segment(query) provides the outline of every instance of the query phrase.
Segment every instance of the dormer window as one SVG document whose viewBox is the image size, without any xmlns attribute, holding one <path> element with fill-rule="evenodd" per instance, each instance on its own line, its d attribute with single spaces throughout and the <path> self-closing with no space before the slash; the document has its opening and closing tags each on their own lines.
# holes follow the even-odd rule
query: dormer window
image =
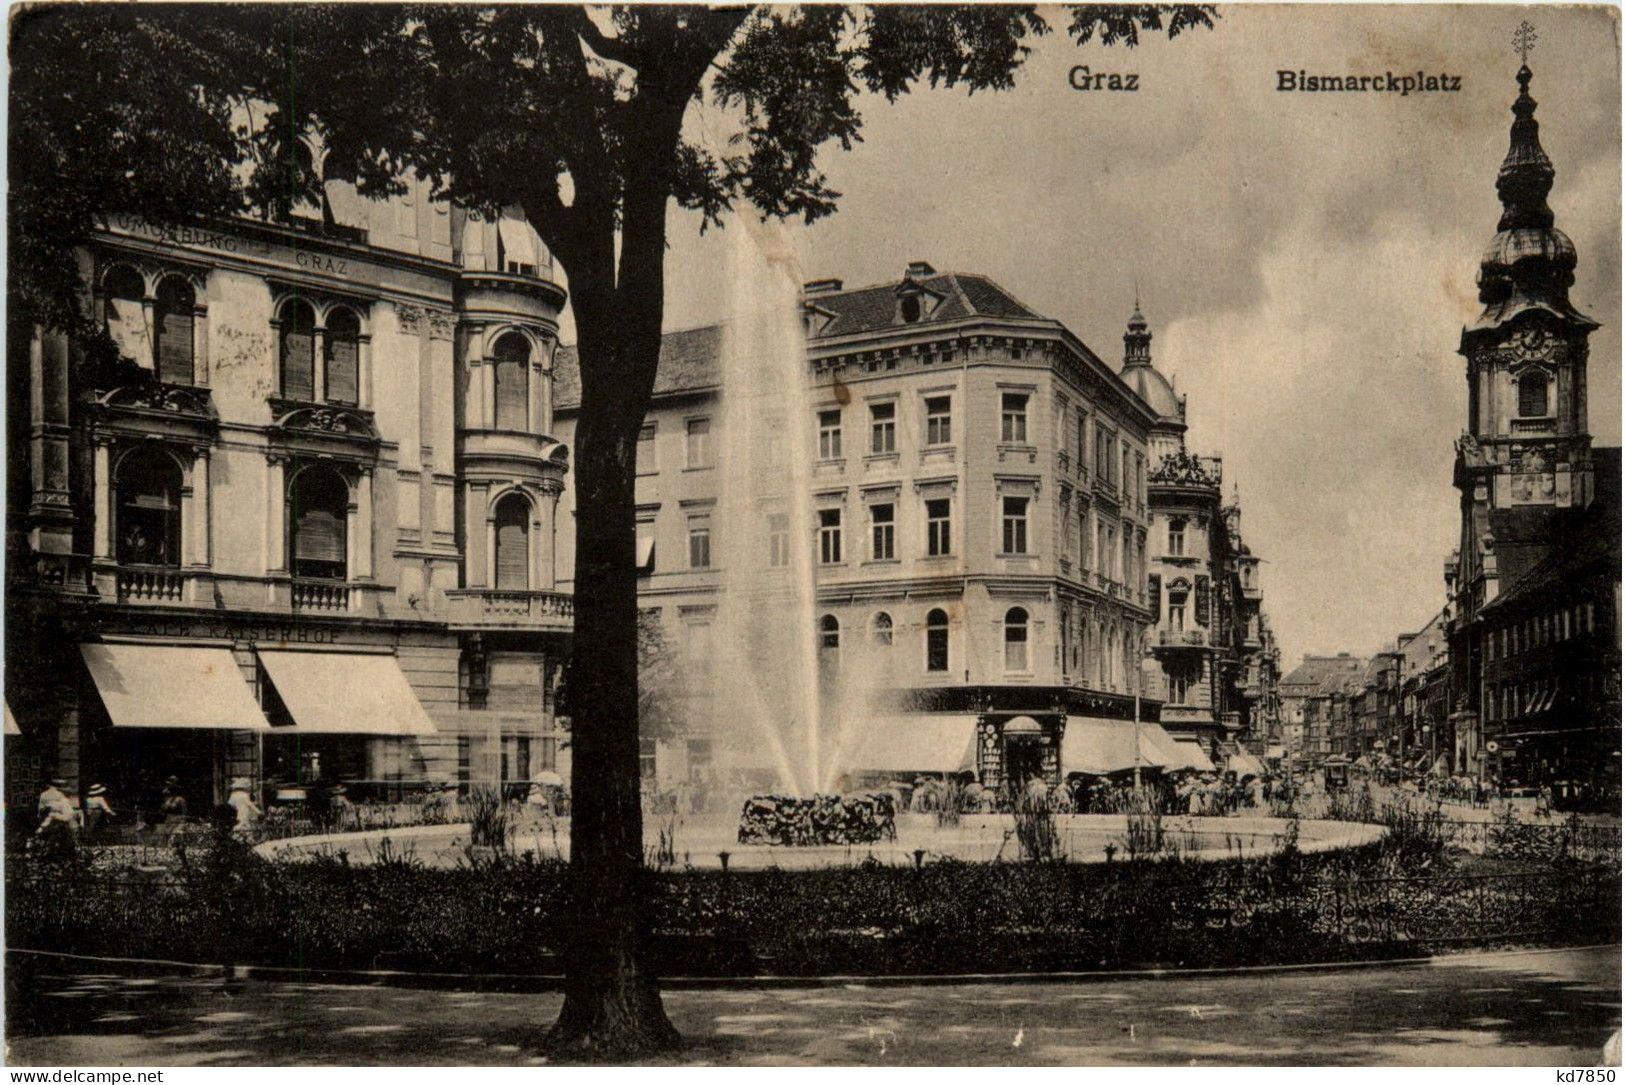
<svg viewBox="0 0 1625 1085">
<path fill-rule="evenodd" d="M 901 300 L 900 310 L 903 323 L 914 323 L 920 321 L 922 314 L 922 306 L 920 297 L 916 294 L 905 295 Z"/>
</svg>

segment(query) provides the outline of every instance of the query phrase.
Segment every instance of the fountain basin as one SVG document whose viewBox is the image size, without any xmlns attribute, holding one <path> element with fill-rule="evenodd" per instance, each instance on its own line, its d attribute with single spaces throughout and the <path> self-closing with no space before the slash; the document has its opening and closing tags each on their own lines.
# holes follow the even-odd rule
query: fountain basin
<svg viewBox="0 0 1625 1085">
<path fill-rule="evenodd" d="M 944 857 L 970 862 L 1020 861 L 1012 816 L 995 814 L 963 815 L 956 826 L 938 826 L 932 814 L 898 814 L 896 839 L 866 844 L 782 847 L 738 844 L 736 818 L 730 812 L 671 817 L 646 816 L 644 835 L 651 862 L 662 833 L 670 834 L 676 866 L 715 869 L 725 865 L 731 870 L 804 870 L 856 865 L 871 859 L 889 865 L 914 865 L 917 850 L 925 863 Z M 451 824 L 289 838 L 262 844 L 255 850 L 270 859 L 295 860 L 344 851 L 352 863 L 370 863 L 387 839 L 392 854 L 410 854 L 430 866 L 454 866 L 468 861 L 469 825 Z M 1198 860 L 1265 857 L 1283 847 L 1291 823 L 1285 819 L 1256 816 L 1226 817 L 1169 816 L 1162 819 L 1164 838 L 1179 855 Z M 1118 862 L 1128 856 L 1129 817 L 1122 815 L 1061 815 L 1055 816 L 1060 855 L 1070 863 L 1108 862 L 1108 846 Z M 1298 850 L 1310 853 L 1357 847 L 1378 841 L 1385 831 L 1380 825 L 1305 819 L 1299 822 Z M 568 818 L 521 829 L 513 838 L 512 851 L 544 858 L 569 859 Z"/>
</svg>

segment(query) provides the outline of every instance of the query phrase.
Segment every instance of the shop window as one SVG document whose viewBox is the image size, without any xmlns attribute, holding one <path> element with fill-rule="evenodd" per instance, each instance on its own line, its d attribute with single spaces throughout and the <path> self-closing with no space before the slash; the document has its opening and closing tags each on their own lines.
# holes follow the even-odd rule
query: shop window
<svg viewBox="0 0 1625 1085">
<path fill-rule="evenodd" d="M 314 312 L 304 301 L 294 300 L 285 305 L 282 311 L 279 333 L 279 347 L 282 395 L 289 399 L 310 402 L 314 397 L 314 329 L 315 325 Z"/>
<path fill-rule="evenodd" d="M 946 612 L 941 609 L 933 609 L 928 613 L 926 621 L 926 668 L 928 672 L 944 673 L 948 671 L 949 657 L 949 624 Z"/>
<path fill-rule="evenodd" d="M 116 485 L 117 555 L 121 563 L 146 565 L 175 566 L 180 564 L 181 543 L 180 493 L 182 486 L 182 472 L 174 458 L 160 449 L 141 449 L 126 456 L 120 466 Z"/>
<path fill-rule="evenodd" d="M 155 310 L 155 324 L 157 336 L 157 366 L 159 379 L 174 384 L 191 385 L 194 381 L 194 344 L 193 329 L 196 298 L 192 286 L 180 277 L 165 277 L 158 288 Z"/>
<path fill-rule="evenodd" d="M 529 589 L 529 565 L 530 543 L 529 536 L 530 504 L 522 495 L 512 493 L 503 497 L 496 506 L 494 520 L 496 551 L 494 556 L 495 574 L 495 587 L 499 590 L 523 591 Z"/>
<path fill-rule="evenodd" d="M 495 383 L 495 425 L 497 429 L 523 431 L 528 430 L 529 394 L 529 344 L 521 334 L 510 332 L 497 339 L 493 353 L 493 364 Z"/>
<path fill-rule="evenodd" d="M 346 481 L 331 468 L 315 467 L 300 471 L 290 484 L 292 571 L 295 577 L 343 580 L 347 578 L 347 515 L 349 492 Z"/>
<path fill-rule="evenodd" d="M 106 296 L 105 313 L 106 328 L 121 356 L 149 370 L 153 365 L 153 357 L 144 307 L 145 284 L 139 273 L 127 266 L 119 266 L 109 271 L 103 282 L 104 292 Z"/>
<path fill-rule="evenodd" d="M 1518 393 L 1519 413 L 1520 417 L 1545 417 L 1548 413 L 1548 395 L 1549 383 L 1545 373 L 1537 371 L 1524 374 L 1518 381 Z"/>
<path fill-rule="evenodd" d="M 1025 608 L 1015 607 L 1007 611 L 1004 619 L 1005 671 L 1024 672 L 1029 669 L 1029 616 Z"/>
<path fill-rule="evenodd" d="M 330 402 L 351 405 L 358 404 L 358 387 L 360 324 L 358 317 L 348 309 L 338 309 L 329 314 L 326 321 L 326 336 L 324 366 L 325 386 L 325 398 Z"/>
</svg>

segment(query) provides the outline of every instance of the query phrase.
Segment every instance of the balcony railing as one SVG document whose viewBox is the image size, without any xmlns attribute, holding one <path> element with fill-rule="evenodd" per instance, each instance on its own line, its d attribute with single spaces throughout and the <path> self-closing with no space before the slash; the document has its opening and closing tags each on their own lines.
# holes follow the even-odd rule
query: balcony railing
<svg viewBox="0 0 1625 1085">
<path fill-rule="evenodd" d="M 186 577 L 179 569 L 167 567 L 148 567 L 125 565 L 116 570 L 116 585 L 117 597 L 120 602 L 149 603 L 182 602 L 185 593 Z"/>
<path fill-rule="evenodd" d="M 566 629 L 573 625 L 573 597 L 559 592 L 532 590 L 509 590 L 473 588 L 447 591 L 446 595 L 453 619 L 465 622 L 538 625 Z"/>
<path fill-rule="evenodd" d="M 1207 632 L 1201 629 L 1185 630 L 1164 630 L 1157 631 L 1157 645 L 1164 647 L 1204 647 L 1208 641 Z"/>
<path fill-rule="evenodd" d="M 350 608 L 351 590 L 350 585 L 343 581 L 294 579 L 292 583 L 292 604 L 294 610 L 310 612 L 347 612 Z"/>
</svg>

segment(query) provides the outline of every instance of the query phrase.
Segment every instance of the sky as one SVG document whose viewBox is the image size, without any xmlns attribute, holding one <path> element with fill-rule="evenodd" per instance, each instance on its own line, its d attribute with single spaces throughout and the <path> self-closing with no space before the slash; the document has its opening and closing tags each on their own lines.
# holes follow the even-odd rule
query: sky
<svg viewBox="0 0 1625 1085">
<path fill-rule="evenodd" d="M 1506 150 L 1518 60 L 1509 40 L 1524 17 L 1540 35 L 1529 60 L 1543 144 L 1557 171 L 1550 204 L 1580 253 L 1572 301 L 1604 326 L 1591 337 L 1590 427 L 1598 444 L 1620 443 L 1620 80 L 1617 12 L 1603 8 L 1454 6 L 1225 6 L 1215 30 L 1143 42 L 1137 50 L 1077 45 L 1064 34 L 1065 15 L 1045 12 L 1056 32 L 1039 42 L 1012 91 L 988 94 L 925 90 L 899 100 L 863 99 L 864 142 L 849 153 L 830 148 L 819 161 L 842 200 L 836 215 L 813 225 L 772 226 L 773 242 L 796 254 L 802 280 L 836 276 L 852 286 L 899 279 L 908 261 L 991 276 L 1038 312 L 1062 321 L 1104 358 L 1118 364 L 1136 287 L 1154 334 L 1153 360 L 1189 398 L 1190 448 L 1224 457 L 1226 498 L 1239 489 L 1247 544 L 1263 558 L 1264 601 L 1288 670 L 1306 653 L 1371 652 L 1424 625 L 1445 601 L 1441 571 L 1458 533 L 1452 442 L 1465 426 L 1465 372 L 1459 333 L 1477 315 L 1476 268 L 1501 212 L 1493 181 Z M 668 264 L 667 327 L 682 328 L 727 318 L 728 240 L 674 211 Z M 1280 93 L 1278 69 L 1328 74 L 1441 72 L 1461 79 L 1457 93 Z M 1137 92 L 1073 91 L 1067 81 L 1072 66 L 1139 75 Z"/>
</svg>

